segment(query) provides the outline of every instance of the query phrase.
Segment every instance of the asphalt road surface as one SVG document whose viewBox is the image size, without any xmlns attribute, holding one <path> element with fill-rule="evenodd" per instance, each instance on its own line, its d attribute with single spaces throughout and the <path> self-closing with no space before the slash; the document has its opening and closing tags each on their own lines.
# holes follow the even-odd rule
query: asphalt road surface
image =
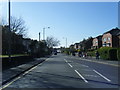
<svg viewBox="0 0 120 90">
<path fill-rule="evenodd" d="M 3 86 L 3 88 L 118 88 L 118 67 L 113 65 L 101 63 L 93 62 L 90 60 L 78 58 L 72 56 L 68 56 L 61 54 L 57 54 L 59 55 L 54 55 L 52 56 L 42 63 L 33 68 L 26 72 L 22 75 L 14 79 L 14 80 Z"/>
</svg>

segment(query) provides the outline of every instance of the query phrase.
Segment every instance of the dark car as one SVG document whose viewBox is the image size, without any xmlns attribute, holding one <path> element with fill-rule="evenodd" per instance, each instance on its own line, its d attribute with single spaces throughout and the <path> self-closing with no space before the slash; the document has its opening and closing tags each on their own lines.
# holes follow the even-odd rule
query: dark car
<svg viewBox="0 0 120 90">
<path fill-rule="evenodd" d="M 54 55 L 57 55 L 57 52 L 54 52 Z"/>
</svg>

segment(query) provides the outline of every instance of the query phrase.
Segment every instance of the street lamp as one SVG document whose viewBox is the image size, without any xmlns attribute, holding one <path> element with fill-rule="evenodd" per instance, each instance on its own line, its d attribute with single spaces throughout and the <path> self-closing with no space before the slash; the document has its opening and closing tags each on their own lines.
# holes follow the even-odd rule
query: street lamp
<svg viewBox="0 0 120 90">
<path fill-rule="evenodd" d="M 9 0 L 8 4 L 9 2 L 8 6 L 9 4 L 8 8 L 9 12 L 8 10 L 9 14 L 9 19 L 8 17 L 9 25 L 9 43 L 8 50 L 9 60 L 11 60 L 11 36 L 10 23 L 10 0 Z"/>
<path fill-rule="evenodd" d="M 44 27 L 43 30 L 43 40 L 45 40 L 45 29 L 49 28 L 48 29 L 51 27 Z"/>
<path fill-rule="evenodd" d="M 64 38 L 66 43 L 66 49 L 67 47 L 67 36 L 65 39 L 63 36 L 63 40 Z"/>
<path fill-rule="evenodd" d="M 40 41 L 40 31 L 39 33 L 39 43 Z"/>
</svg>

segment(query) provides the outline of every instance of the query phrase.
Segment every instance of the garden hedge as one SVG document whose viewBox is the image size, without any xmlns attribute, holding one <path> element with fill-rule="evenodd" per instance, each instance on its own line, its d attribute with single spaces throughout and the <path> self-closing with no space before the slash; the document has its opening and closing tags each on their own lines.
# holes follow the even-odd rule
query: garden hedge
<svg viewBox="0 0 120 90">
<path fill-rule="evenodd" d="M 117 60 L 117 48 L 111 48 L 109 51 L 109 59 L 112 60 Z"/>
<path fill-rule="evenodd" d="M 99 54 L 100 52 L 100 56 L 102 59 L 113 60 L 117 60 L 117 48 L 105 47 L 100 47 L 102 48 L 98 49 Z"/>
<path fill-rule="evenodd" d="M 120 59 L 120 48 L 118 48 L 117 53 L 117 57 L 119 61 Z"/>
<path fill-rule="evenodd" d="M 95 56 L 95 51 L 90 51 L 86 53 L 89 55 L 87 56 Z"/>
</svg>

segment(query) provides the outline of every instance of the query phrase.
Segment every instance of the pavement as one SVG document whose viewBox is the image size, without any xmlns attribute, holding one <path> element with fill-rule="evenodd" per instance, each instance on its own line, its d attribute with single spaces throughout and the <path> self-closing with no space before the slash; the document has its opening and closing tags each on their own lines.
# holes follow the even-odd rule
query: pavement
<svg viewBox="0 0 120 90">
<path fill-rule="evenodd" d="M 76 56 L 70 56 L 74 58 L 74 57 L 84 60 L 88 61 L 93 62 L 104 64 L 110 65 L 118 67 L 120 67 L 120 61 L 116 60 L 109 60 L 97 59 L 94 57 L 89 57 L 85 58 Z"/>
<path fill-rule="evenodd" d="M 43 62 L 44 60 L 45 62 L 45 59 L 49 58 L 47 57 L 43 58 L 35 58 L 35 60 L 25 64 L 20 65 L 16 67 L 10 68 L 6 70 L 2 71 L 2 85 L 3 85 L 10 81 L 21 74 L 27 71 L 33 67 Z"/>
</svg>

